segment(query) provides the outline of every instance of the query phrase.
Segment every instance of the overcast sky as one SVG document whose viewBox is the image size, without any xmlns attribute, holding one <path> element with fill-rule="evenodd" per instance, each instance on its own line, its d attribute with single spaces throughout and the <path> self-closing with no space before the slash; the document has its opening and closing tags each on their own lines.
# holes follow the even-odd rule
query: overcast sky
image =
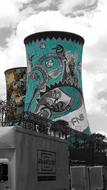
<svg viewBox="0 0 107 190">
<path fill-rule="evenodd" d="M 91 130 L 93 132 L 101 132 L 107 134 L 107 20 L 107 0 L 43 0 L 4 0 L 0 2 L 0 99 L 6 99 L 5 90 L 5 83 L 4 70 L 14 67 L 26 66 L 26 59 L 25 48 L 23 43 L 23 39 L 27 36 L 33 33 L 42 31 L 51 30 L 58 30 L 71 32 L 76 33 L 83 36 L 85 42 L 83 52 L 82 68 L 83 86 L 84 96 L 86 108 Z"/>
</svg>

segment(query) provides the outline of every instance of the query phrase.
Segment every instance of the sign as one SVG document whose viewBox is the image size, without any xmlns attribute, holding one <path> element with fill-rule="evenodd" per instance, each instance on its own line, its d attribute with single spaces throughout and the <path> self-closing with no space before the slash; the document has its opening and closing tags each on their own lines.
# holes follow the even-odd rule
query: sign
<svg viewBox="0 0 107 190">
<path fill-rule="evenodd" d="M 51 181 L 56 180 L 56 153 L 54 152 L 43 150 L 38 150 L 37 153 L 37 175 L 38 181 Z"/>
</svg>

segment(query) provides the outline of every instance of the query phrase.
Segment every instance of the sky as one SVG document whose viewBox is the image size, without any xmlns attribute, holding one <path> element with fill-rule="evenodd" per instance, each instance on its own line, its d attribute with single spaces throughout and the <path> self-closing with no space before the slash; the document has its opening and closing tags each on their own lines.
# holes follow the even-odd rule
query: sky
<svg viewBox="0 0 107 190">
<path fill-rule="evenodd" d="M 75 33 L 81 35 L 85 39 L 85 43 L 83 48 L 82 69 L 83 91 L 86 109 L 89 122 L 91 130 L 94 133 L 100 132 L 103 134 L 107 135 L 107 20 L 106 22 L 107 14 L 107 0 L 76 0 L 78 1 L 70 0 L 18 0 L 4 0 L 0 2 L 0 99 L 5 100 L 6 98 L 6 88 L 4 72 L 6 70 L 15 67 L 26 66 L 26 54 L 24 45 L 23 41 L 25 37 L 33 33 L 44 31 L 52 30 L 65 31 Z"/>
</svg>

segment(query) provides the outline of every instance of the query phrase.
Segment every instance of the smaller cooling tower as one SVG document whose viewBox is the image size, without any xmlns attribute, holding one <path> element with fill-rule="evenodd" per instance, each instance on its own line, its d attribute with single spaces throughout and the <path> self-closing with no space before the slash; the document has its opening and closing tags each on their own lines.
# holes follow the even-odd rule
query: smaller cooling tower
<svg viewBox="0 0 107 190">
<path fill-rule="evenodd" d="M 7 99 L 7 105 L 6 120 L 7 122 L 13 120 L 17 120 L 22 116 L 24 109 L 24 104 L 26 89 L 26 67 L 20 67 L 16 68 L 12 68 L 8 70 L 5 71 L 6 83 Z"/>
</svg>

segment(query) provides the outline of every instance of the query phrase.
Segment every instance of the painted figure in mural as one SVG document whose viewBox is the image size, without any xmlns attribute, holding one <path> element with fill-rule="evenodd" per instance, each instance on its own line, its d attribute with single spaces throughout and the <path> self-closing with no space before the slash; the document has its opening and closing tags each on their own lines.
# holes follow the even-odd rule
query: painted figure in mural
<svg viewBox="0 0 107 190">
<path fill-rule="evenodd" d="M 82 93 L 81 69 L 81 61 L 82 57 L 81 56 L 82 53 L 83 39 L 78 39 L 82 37 L 73 36 L 74 40 L 71 39 L 72 37 L 68 39 L 66 38 L 67 32 L 66 34 L 58 32 L 47 32 L 47 37 L 44 38 L 44 33 L 41 33 L 41 39 L 36 38 L 36 34 L 29 36 L 25 39 L 26 50 L 27 54 L 28 69 L 27 74 L 28 72 L 28 80 L 27 78 L 28 85 L 26 98 L 25 105 L 25 111 L 29 111 L 35 113 L 52 120 L 55 120 L 59 118 L 62 118 L 68 121 L 72 124 L 72 119 L 74 115 L 79 116 L 82 112 L 85 118 L 86 118 L 84 103 Z M 84 119 L 85 120 L 83 125 L 88 125 L 87 119 Z M 60 35 L 57 39 L 55 35 Z M 53 35 L 54 37 L 50 36 Z M 66 35 L 63 37 L 61 36 Z M 78 123 L 75 124 L 78 125 Z"/>
<path fill-rule="evenodd" d="M 74 55 L 68 52 L 65 52 L 64 48 L 62 45 L 58 44 L 56 47 L 52 48 L 56 52 L 54 53 L 50 53 L 46 55 L 41 57 L 38 61 L 38 62 L 30 71 L 28 70 L 30 76 L 35 80 L 36 80 L 37 85 L 30 102 L 29 104 L 28 111 L 33 100 L 34 99 L 38 96 L 38 91 L 41 95 L 41 98 L 38 105 L 36 107 L 35 112 L 49 118 L 52 116 L 52 112 L 64 112 L 64 110 L 67 111 L 71 108 L 73 100 L 73 96 L 66 94 L 66 90 L 64 93 L 64 89 L 63 87 L 63 91 L 60 86 L 63 86 L 68 85 L 73 86 L 71 85 L 78 86 L 79 88 L 78 79 L 74 71 L 76 62 Z M 53 81 L 55 78 L 55 82 L 59 75 L 62 75 L 62 79 L 59 85 L 58 83 L 59 88 L 56 88 L 56 83 L 53 87 Z M 46 89 L 47 84 L 52 87 L 50 89 Z M 57 113 L 57 116 L 54 117 L 59 117 L 59 114 Z M 43 92 L 45 92 L 45 95 L 43 95 Z M 64 102 L 64 99 L 68 101 Z M 81 105 L 81 101 L 80 103 L 79 107 Z M 68 87 L 66 86 L 69 90 L 69 86 Z M 46 47 L 44 44 L 44 48 Z M 81 95 L 79 98 L 81 99 Z M 30 59 L 29 62 L 31 61 Z"/>
</svg>

